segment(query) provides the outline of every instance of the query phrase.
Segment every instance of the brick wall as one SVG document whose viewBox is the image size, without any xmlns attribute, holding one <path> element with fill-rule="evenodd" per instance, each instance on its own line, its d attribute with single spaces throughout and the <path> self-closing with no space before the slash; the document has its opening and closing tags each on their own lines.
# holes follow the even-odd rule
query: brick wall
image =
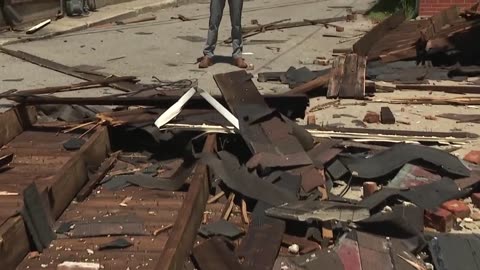
<svg viewBox="0 0 480 270">
<path fill-rule="evenodd" d="M 459 7 L 461 11 L 462 10 L 470 7 L 479 1 L 480 0 L 418 0 L 420 1 L 419 8 L 419 15 L 422 16 L 430 16 L 435 14 L 442 10 L 450 7 L 454 5 Z"/>
</svg>

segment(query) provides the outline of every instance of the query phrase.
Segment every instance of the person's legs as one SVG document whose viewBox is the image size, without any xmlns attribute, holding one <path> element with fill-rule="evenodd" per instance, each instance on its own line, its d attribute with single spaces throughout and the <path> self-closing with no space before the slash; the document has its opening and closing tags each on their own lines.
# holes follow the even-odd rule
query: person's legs
<svg viewBox="0 0 480 270">
<path fill-rule="evenodd" d="M 243 44 L 241 21 L 243 5 L 243 0 L 229 0 L 229 5 L 231 24 L 232 28 L 231 33 L 233 52 L 232 54 L 233 58 L 242 58 Z"/>
<path fill-rule="evenodd" d="M 218 31 L 221 21 L 226 0 L 210 0 L 210 12 L 209 27 L 207 39 L 206 44 L 204 50 L 204 55 L 210 58 L 214 56 L 214 52 L 215 50 L 218 37 Z"/>
</svg>

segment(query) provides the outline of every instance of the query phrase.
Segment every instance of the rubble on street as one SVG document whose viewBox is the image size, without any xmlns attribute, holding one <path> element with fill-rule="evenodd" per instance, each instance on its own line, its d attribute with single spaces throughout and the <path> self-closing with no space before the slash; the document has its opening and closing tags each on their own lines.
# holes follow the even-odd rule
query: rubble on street
<svg viewBox="0 0 480 270">
<path fill-rule="evenodd" d="M 404 10 L 400 10 L 360 35 L 349 36 L 344 22 L 353 23 L 361 14 L 341 5 L 331 9 L 348 9 L 348 15 L 299 21 L 284 19 L 265 24 L 256 23 L 242 29 L 246 39 L 270 32 L 311 26 L 331 28 L 335 33 L 324 37 L 354 41 L 349 48 L 331 48 L 331 57 L 320 57 L 301 68 L 295 63 L 287 70 L 271 70 L 257 73 L 247 69 L 212 74 L 218 92 L 203 90 L 196 79 L 167 80 L 158 75 L 149 84 L 134 74 L 118 75 L 86 66 L 70 65 L 6 46 L 0 48 L 0 54 L 81 80 L 77 83 L 19 89 L 1 89 L 0 98 L 15 104 L 0 115 L 0 262 L 2 269 L 171 269 L 340 270 L 480 270 L 480 149 L 471 147 L 470 142 L 479 140 L 479 133 L 461 130 L 415 129 L 416 122 L 404 117 L 404 109 L 415 105 L 473 107 L 480 105 L 480 11 L 477 4 L 465 11 L 453 6 L 425 19 L 407 19 Z M 424 111 L 417 116 L 434 127 L 440 119 L 477 126 L 480 122 L 480 114 Z M 121 26 L 156 21 L 155 15 L 119 20 L 114 24 Z M 108 87 L 119 92 L 92 97 L 86 93 L 95 87 Z M 272 82 L 289 89 L 278 93 L 266 93 L 261 85 Z M 197 20 L 195 16 L 177 14 L 169 20 L 185 23 Z M 328 119 L 346 119 L 355 127 L 318 120 L 319 114 Z M 367 108 L 362 116 L 350 108 L 381 104 Z M 406 91 L 415 91 L 412 96 L 400 95 Z M 279 46 L 272 49 L 272 53 L 281 53 Z M 30 31 L 40 31 L 48 22 Z M 126 57 L 120 56 L 109 61 L 119 61 Z M 459 148 L 468 154 L 458 155 Z M 74 91 L 80 95 L 63 95 Z M 232 40 L 219 41 L 228 45 Z"/>
</svg>

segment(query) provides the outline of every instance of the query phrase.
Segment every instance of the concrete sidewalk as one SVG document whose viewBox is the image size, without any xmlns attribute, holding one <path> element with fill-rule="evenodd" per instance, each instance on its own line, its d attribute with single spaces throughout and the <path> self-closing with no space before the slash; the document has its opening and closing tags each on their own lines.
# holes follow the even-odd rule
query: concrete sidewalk
<svg viewBox="0 0 480 270">
<path fill-rule="evenodd" d="M 0 46 L 29 41 L 44 39 L 85 29 L 92 27 L 110 23 L 120 20 L 130 18 L 147 13 L 152 13 L 164 8 L 176 6 L 181 2 L 186 4 L 190 1 L 178 0 L 136 0 L 107 6 L 100 8 L 96 12 L 91 12 L 89 16 L 81 17 L 65 17 L 56 21 L 54 21 L 49 25 L 35 33 L 30 35 L 25 34 L 25 31 L 19 32 L 7 32 L 3 34 L 0 34 Z"/>
</svg>

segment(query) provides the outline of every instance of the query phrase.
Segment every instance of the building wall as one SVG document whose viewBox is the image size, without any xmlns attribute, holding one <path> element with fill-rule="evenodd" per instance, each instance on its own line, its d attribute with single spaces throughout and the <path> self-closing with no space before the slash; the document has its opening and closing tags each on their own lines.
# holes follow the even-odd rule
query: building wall
<svg viewBox="0 0 480 270">
<path fill-rule="evenodd" d="M 444 9 L 448 8 L 452 6 L 458 6 L 460 10 L 466 9 L 469 8 L 479 1 L 480 0 L 418 0 L 420 1 L 419 6 L 419 15 L 422 16 L 431 16 L 438 13 L 439 12 Z"/>
</svg>

